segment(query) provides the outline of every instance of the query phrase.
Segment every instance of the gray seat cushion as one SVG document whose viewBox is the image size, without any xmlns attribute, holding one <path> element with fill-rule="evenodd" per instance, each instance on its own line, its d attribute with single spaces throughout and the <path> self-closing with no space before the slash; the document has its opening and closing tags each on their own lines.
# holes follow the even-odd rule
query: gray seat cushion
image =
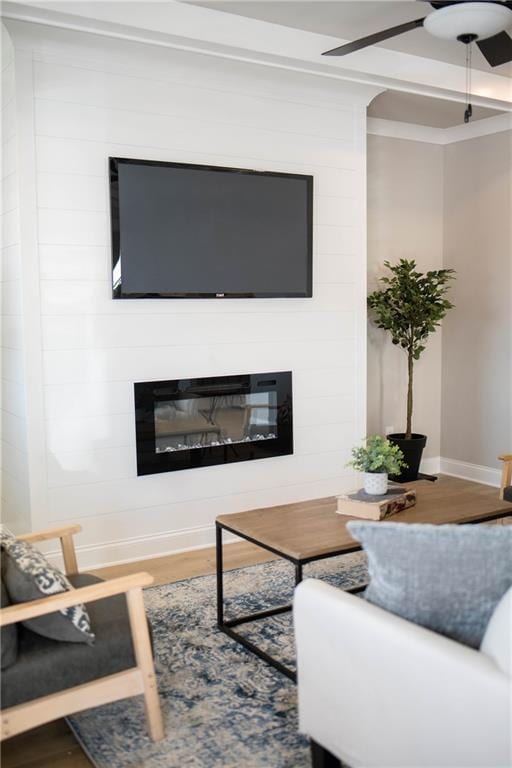
<svg viewBox="0 0 512 768">
<path fill-rule="evenodd" d="M 2 672 L 1 684 L 2 708 L 6 708 L 133 667 L 135 663 L 125 596 L 119 595 L 87 604 L 95 639 L 94 645 L 52 640 L 35 633 L 23 626 L 18 627 L 18 657 L 16 662 Z M 69 577 L 74 587 L 81 587 L 103 581 L 89 573 Z"/>
<path fill-rule="evenodd" d="M 512 486 L 509 486 L 504 488 L 504 500 L 507 501 L 512 502 Z"/>
<path fill-rule="evenodd" d="M 0 629 L 1 666 L 1 669 L 4 670 L 15 662 L 17 657 L 17 648 L 18 644 L 17 637 L 17 624 L 11 624 Z M 4 586 L 3 579 L 0 579 L 0 607 L 3 608 L 11 605 L 7 591 Z"/>
</svg>

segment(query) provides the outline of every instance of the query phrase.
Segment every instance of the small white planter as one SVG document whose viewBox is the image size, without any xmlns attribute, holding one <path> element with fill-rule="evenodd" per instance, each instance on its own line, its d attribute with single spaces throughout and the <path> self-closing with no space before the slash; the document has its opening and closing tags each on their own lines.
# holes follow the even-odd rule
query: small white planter
<svg viewBox="0 0 512 768">
<path fill-rule="evenodd" d="M 374 495 L 382 495 L 386 494 L 388 487 L 388 473 L 376 473 L 364 472 L 364 489 L 367 494 Z"/>
</svg>

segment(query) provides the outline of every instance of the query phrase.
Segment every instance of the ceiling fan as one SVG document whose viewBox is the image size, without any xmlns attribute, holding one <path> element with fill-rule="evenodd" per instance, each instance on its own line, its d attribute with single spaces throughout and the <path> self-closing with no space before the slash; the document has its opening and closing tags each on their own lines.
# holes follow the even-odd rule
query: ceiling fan
<svg viewBox="0 0 512 768">
<path fill-rule="evenodd" d="M 486 0 L 478 2 L 471 0 L 440 0 L 429 3 L 435 9 L 426 16 L 359 39 L 325 52 L 321 55 L 332 56 L 342 56 L 421 27 L 434 36 L 450 40 L 457 40 L 467 45 L 475 42 L 488 63 L 493 67 L 512 61 L 512 38 L 505 30 L 512 27 L 512 0 Z"/>
</svg>

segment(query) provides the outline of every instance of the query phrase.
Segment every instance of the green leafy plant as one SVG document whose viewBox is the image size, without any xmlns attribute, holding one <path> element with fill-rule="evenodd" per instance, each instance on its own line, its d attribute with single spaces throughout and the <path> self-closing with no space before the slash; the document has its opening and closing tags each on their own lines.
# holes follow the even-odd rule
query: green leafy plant
<svg viewBox="0 0 512 768">
<path fill-rule="evenodd" d="M 366 437 L 365 445 L 357 446 L 352 449 L 352 460 L 346 465 L 353 467 L 356 471 L 374 473 L 386 473 L 390 475 L 398 475 L 401 469 L 407 467 L 403 454 L 400 448 L 385 438 L 378 435 Z"/>
<path fill-rule="evenodd" d="M 413 394 L 413 382 L 414 362 L 418 360 L 425 349 L 428 336 L 435 331 L 446 314 L 454 305 L 445 298 L 455 271 L 451 269 L 441 269 L 423 273 L 416 271 L 416 264 L 414 260 L 401 259 L 397 264 L 393 265 L 387 260 L 384 264 L 391 272 L 391 277 L 382 277 L 379 282 L 386 286 L 368 295 L 368 306 L 373 311 L 375 324 L 391 334 L 393 344 L 400 346 L 407 353 L 408 369 L 407 411 L 405 438 L 410 440 L 412 433 Z"/>
</svg>

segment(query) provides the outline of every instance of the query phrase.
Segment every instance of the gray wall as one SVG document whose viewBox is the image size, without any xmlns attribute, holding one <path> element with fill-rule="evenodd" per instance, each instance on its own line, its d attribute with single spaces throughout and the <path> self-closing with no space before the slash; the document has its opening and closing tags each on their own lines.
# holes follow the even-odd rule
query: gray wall
<svg viewBox="0 0 512 768">
<path fill-rule="evenodd" d="M 458 271 L 449 296 L 457 306 L 448 315 L 416 367 L 413 429 L 429 436 L 426 454 L 488 467 L 498 467 L 497 454 L 512 450 L 512 135 L 508 131 L 444 146 L 370 135 L 368 141 L 368 288 L 372 290 L 383 271 L 383 260 L 397 261 L 401 257 L 415 258 L 421 270 L 447 266 Z M 400 431 L 404 429 L 406 373 L 404 352 L 392 346 L 388 336 L 369 323 L 368 352 L 368 433 L 383 433 L 389 425 Z"/>
<path fill-rule="evenodd" d="M 422 271 L 441 268 L 443 257 L 443 147 L 435 144 L 368 135 L 368 290 L 373 290 L 377 285 L 377 279 L 385 273 L 383 261 L 397 262 L 400 258 L 414 258 Z M 383 433 L 389 426 L 400 432 L 405 429 L 407 372 L 405 352 L 392 345 L 388 334 L 377 329 L 370 322 L 368 334 L 368 434 Z M 440 456 L 441 366 L 441 330 L 431 338 L 427 349 L 416 365 L 415 375 L 413 429 L 429 436 L 424 456 Z"/>
<path fill-rule="evenodd" d="M 490 467 L 497 466 L 496 456 L 501 452 L 512 450 L 512 243 L 511 231 L 512 211 L 511 183 L 512 173 L 512 132 L 508 131 L 445 146 L 444 198 L 445 202 L 444 233 L 444 264 L 458 270 L 452 298 L 457 307 L 445 320 L 443 328 L 442 381 L 442 423 L 441 456 Z"/>
</svg>

